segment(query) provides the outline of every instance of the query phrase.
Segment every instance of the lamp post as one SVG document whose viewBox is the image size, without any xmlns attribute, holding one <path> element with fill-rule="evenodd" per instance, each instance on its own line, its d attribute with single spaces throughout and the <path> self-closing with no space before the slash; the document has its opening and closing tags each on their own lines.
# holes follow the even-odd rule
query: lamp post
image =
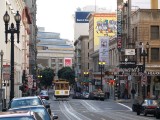
<svg viewBox="0 0 160 120">
<path fill-rule="evenodd" d="M 3 57 L 4 53 L 2 49 L 0 53 L 1 59 L 1 82 L 0 80 L 1 84 L 1 90 L 2 88 L 2 80 L 3 76 L 2 78 L 3 68 Z"/>
<path fill-rule="evenodd" d="M 86 81 L 89 74 L 89 72 L 84 72 L 84 76 L 86 79 Z M 88 92 L 89 90 L 89 84 L 88 86 Z"/>
<path fill-rule="evenodd" d="M 144 77 L 145 69 L 145 64 L 146 60 L 145 62 L 147 56 L 147 62 L 148 60 L 149 46 L 149 45 L 148 41 L 146 45 L 147 51 L 146 53 L 146 50 L 144 48 L 143 44 L 144 43 L 140 42 L 141 49 L 140 54 L 140 60 L 141 62 L 141 57 L 143 57 L 143 71 L 142 69 L 143 76 L 142 76 L 144 79 L 143 75 Z M 143 93 L 142 91 L 143 97 L 143 99 L 145 99 L 146 93 L 145 84 L 143 84 L 143 89 L 142 87 Z M 145 82 L 146 82 L 146 81 L 145 80 Z"/>
<path fill-rule="evenodd" d="M 41 75 L 36 76 L 38 77 L 39 81 L 40 84 L 40 80 L 41 80 L 43 76 Z M 41 87 L 39 85 L 41 84 L 37 85 L 37 87 Z"/>
<path fill-rule="evenodd" d="M 15 28 L 13 23 L 11 23 L 11 27 L 7 27 L 9 26 L 10 16 L 9 17 L 7 10 L 5 14 L 3 17 L 3 19 L 5 23 L 5 41 L 7 45 L 8 39 L 8 33 L 12 34 L 11 35 L 11 52 L 10 65 L 11 69 L 10 80 L 11 84 L 10 89 L 10 99 L 11 101 L 14 97 L 14 35 L 16 32 L 17 36 L 17 43 L 19 43 L 19 37 L 20 29 L 20 25 L 21 17 L 18 11 L 17 12 L 15 16 L 14 17 L 14 18 L 16 22 L 16 28 Z"/>
<path fill-rule="evenodd" d="M 106 62 L 101 62 L 97 63 L 99 64 L 101 72 L 101 86 L 100 84 L 101 87 L 102 92 L 103 90 L 102 77 L 102 71 L 104 67 L 105 63 Z"/>
</svg>

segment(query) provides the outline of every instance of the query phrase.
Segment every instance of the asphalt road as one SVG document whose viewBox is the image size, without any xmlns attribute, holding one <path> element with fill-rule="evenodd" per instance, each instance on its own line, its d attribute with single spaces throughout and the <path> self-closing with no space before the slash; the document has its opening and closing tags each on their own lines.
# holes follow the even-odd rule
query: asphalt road
<svg viewBox="0 0 160 120">
<path fill-rule="evenodd" d="M 57 120 L 156 120 L 156 118 L 151 115 L 150 116 L 148 115 L 147 117 L 142 115 L 138 116 L 137 116 L 135 112 L 132 112 L 130 107 L 122 103 L 118 103 L 112 100 L 98 101 L 100 100 L 86 100 L 74 99 L 70 98 L 66 100 L 65 99 L 57 100 L 50 94 L 50 104 L 52 112 L 53 112 L 58 115 L 59 119 Z"/>
</svg>

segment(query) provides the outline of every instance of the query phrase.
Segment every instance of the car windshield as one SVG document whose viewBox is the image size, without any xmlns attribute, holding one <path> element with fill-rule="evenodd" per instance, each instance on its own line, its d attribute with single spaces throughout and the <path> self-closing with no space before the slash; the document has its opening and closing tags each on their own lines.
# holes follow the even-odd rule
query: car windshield
<svg viewBox="0 0 160 120">
<path fill-rule="evenodd" d="M 33 118 L 28 116 L 26 117 L 22 116 L 20 117 L 4 117 L 6 118 L 2 117 L 4 118 L 0 118 L 0 120 L 36 120 Z"/>
<path fill-rule="evenodd" d="M 41 107 L 29 107 L 25 108 L 19 108 L 15 110 L 17 111 L 21 111 L 25 110 L 30 111 L 28 110 L 38 113 L 39 116 L 44 120 L 51 120 L 50 117 L 50 116 L 46 110 L 45 108 Z"/>
<path fill-rule="evenodd" d="M 158 104 L 157 100 L 145 100 L 143 104 L 144 105 L 154 105 L 154 106 Z"/>
<path fill-rule="evenodd" d="M 9 108 L 15 108 L 24 106 L 37 105 L 42 105 L 43 103 L 39 100 L 41 99 L 35 98 L 33 99 L 18 99 L 20 100 L 16 99 L 18 100 L 13 100 L 10 105 Z"/>
</svg>

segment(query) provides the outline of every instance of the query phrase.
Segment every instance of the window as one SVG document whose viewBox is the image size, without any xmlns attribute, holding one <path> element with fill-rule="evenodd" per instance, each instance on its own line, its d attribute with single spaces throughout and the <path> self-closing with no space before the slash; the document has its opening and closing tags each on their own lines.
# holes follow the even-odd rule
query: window
<svg viewBox="0 0 160 120">
<path fill-rule="evenodd" d="M 159 48 L 151 48 L 151 60 L 154 61 L 158 61 L 159 59 Z"/>
<path fill-rule="evenodd" d="M 157 39 L 159 39 L 159 26 L 151 26 L 151 38 L 152 40 Z"/>
</svg>

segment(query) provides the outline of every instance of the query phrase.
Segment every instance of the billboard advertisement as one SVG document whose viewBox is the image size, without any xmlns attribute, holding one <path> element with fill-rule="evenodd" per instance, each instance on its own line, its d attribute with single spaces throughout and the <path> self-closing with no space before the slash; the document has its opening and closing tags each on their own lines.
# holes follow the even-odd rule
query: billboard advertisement
<svg viewBox="0 0 160 120">
<path fill-rule="evenodd" d="M 89 19 L 88 21 L 87 17 L 88 16 L 90 12 L 76 12 L 75 15 L 75 22 L 78 23 L 89 23 Z"/>
<path fill-rule="evenodd" d="M 117 47 L 119 51 L 121 51 L 122 45 L 122 7 L 120 4 L 117 9 Z"/>
<path fill-rule="evenodd" d="M 71 67 L 72 65 L 72 58 L 64 58 L 64 67 L 68 67 L 66 66 Z"/>
<path fill-rule="evenodd" d="M 100 37 L 100 41 L 99 50 L 99 61 L 106 62 L 104 63 L 109 64 L 109 37 Z"/>
<path fill-rule="evenodd" d="M 94 14 L 94 51 L 95 51 L 99 49 L 99 38 L 103 36 L 111 37 L 116 35 L 117 29 L 117 21 L 116 14 L 114 13 L 98 13 L 100 14 L 96 13 L 98 14 Z"/>
</svg>

